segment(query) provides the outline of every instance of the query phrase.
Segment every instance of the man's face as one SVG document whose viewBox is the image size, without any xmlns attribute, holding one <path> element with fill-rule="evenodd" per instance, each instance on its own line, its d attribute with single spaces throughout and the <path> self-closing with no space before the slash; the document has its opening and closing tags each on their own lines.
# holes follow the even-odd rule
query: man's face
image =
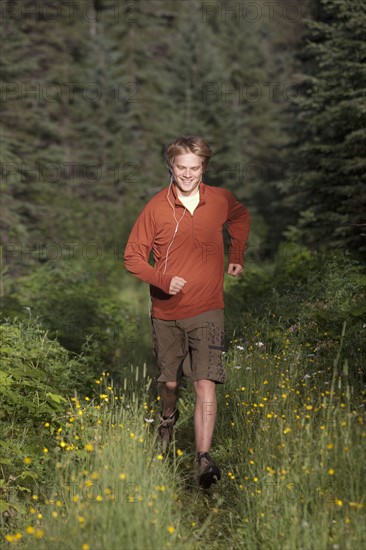
<svg viewBox="0 0 366 550">
<path fill-rule="evenodd" d="M 202 166 L 202 158 L 192 153 L 179 155 L 174 158 L 174 162 L 171 167 L 173 172 L 174 180 L 181 194 L 185 196 L 189 196 L 194 194 L 197 192 L 197 188 L 201 180 L 203 171 Z"/>
</svg>

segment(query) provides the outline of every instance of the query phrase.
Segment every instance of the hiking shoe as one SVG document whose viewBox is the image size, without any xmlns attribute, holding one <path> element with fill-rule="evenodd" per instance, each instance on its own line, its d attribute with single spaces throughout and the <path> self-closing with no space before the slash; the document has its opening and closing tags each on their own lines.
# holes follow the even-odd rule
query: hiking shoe
<svg viewBox="0 0 366 550">
<path fill-rule="evenodd" d="M 172 438 L 173 432 L 173 428 L 179 417 L 179 411 L 177 408 L 171 415 L 167 417 L 161 416 L 160 423 L 158 427 L 158 434 L 162 441 L 162 452 L 165 453 L 167 449 Z"/>
<path fill-rule="evenodd" d="M 197 454 L 194 460 L 194 476 L 195 482 L 205 489 L 208 489 L 212 483 L 216 483 L 221 477 L 221 473 L 219 469 L 212 459 L 208 452 L 202 452 Z"/>
</svg>

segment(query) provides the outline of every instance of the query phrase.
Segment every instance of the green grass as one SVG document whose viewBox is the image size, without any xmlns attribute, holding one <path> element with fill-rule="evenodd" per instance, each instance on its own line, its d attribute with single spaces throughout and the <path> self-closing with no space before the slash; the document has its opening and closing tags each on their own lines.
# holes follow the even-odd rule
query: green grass
<svg viewBox="0 0 366 550">
<path fill-rule="evenodd" d="M 27 513 L 6 527 L 4 545 L 30 549 L 154 549 L 169 548 L 200 549 L 205 547 L 283 550 L 362 549 L 366 544 L 365 521 L 364 457 L 365 453 L 364 398 L 361 376 L 342 355 L 342 342 L 334 351 L 332 364 L 307 343 L 299 332 L 280 330 L 273 344 L 266 344 L 266 333 L 236 334 L 225 357 L 228 373 L 228 383 L 218 388 L 218 414 L 212 450 L 213 457 L 222 469 L 222 481 L 207 492 L 192 487 L 191 472 L 194 449 L 193 414 L 194 398 L 191 386 L 186 384 L 181 390 L 179 404 L 181 415 L 177 426 L 175 440 L 166 459 L 161 459 L 155 435 L 157 414 L 160 409 L 144 367 L 130 372 L 121 394 L 109 384 L 107 374 L 98 380 L 100 387 L 99 398 L 93 401 L 72 399 L 64 428 L 56 435 L 55 446 L 46 453 L 55 464 L 56 480 L 52 493 L 44 495 L 41 487 L 31 498 Z M 151 425 L 144 418 L 156 419 Z"/>
</svg>

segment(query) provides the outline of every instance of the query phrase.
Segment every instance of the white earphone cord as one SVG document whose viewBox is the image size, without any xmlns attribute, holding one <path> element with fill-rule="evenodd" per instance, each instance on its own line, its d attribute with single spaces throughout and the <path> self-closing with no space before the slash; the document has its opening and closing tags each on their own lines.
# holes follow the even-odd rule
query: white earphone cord
<svg viewBox="0 0 366 550">
<path fill-rule="evenodd" d="M 178 230 L 180 222 L 181 222 L 184 216 L 187 209 L 186 206 L 183 213 L 183 214 L 179 220 L 177 220 L 174 207 L 170 200 L 169 195 L 170 188 L 173 182 L 173 177 L 171 174 L 170 182 L 167 194 L 167 199 L 172 208 L 173 212 L 173 214 L 176 224 L 176 226 L 172 240 L 168 246 L 165 261 L 165 265 L 164 269 L 163 274 L 165 274 L 167 266 L 168 259 L 170 248 L 174 242 L 175 236 Z M 150 297 L 149 306 L 149 317 L 151 317 L 152 299 L 151 295 Z"/>
<path fill-rule="evenodd" d="M 178 230 L 180 222 L 181 222 L 184 216 L 186 211 L 186 207 L 184 208 L 184 212 L 179 220 L 177 220 L 174 207 L 170 200 L 169 195 L 170 188 L 173 182 L 173 177 L 171 174 L 170 184 L 168 190 L 167 197 L 168 201 L 171 206 L 173 211 L 173 215 L 176 223 L 176 227 L 174 233 L 173 238 L 169 245 L 168 244 L 167 252 L 165 260 L 165 265 L 164 269 L 163 274 L 165 274 L 167 266 L 167 264 L 170 248 L 174 242 L 175 236 Z"/>
</svg>

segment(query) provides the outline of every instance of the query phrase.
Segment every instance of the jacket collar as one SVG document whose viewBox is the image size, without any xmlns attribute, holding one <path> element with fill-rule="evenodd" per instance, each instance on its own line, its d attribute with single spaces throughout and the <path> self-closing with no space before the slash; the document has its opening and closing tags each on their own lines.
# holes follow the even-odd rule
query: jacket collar
<svg viewBox="0 0 366 550">
<path fill-rule="evenodd" d="M 199 204 L 207 202 L 206 201 L 205 197 L 206 191 L 206 186 L 201 180 L 198 187 L 199 187 L 200 199 Z M 175 183 L 174 182 L 171 186 L 171 192 L 173 196 L 175 203 L 175 205 L 179 205 L 184 206 L 180 200 L 177 194 L 177 188 Z"/>
</svg>

